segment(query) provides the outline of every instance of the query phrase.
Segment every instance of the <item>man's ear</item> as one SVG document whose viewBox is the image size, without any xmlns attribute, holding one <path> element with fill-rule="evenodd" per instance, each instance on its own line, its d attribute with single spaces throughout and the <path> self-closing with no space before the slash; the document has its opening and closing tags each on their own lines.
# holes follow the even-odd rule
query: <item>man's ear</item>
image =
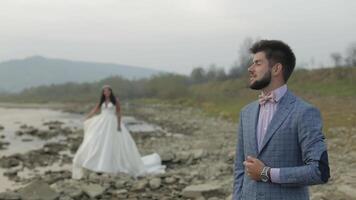
<svg viewBox="0 0 356 200">
<path fill-rule="evenodd" d="M 273 65 L 272 70 L 272 74 L 274 75 L 278 75 L 284 73 L 282 72 L 283 68 L 282 70 L 283 67 L 281 63 L 277 63 Z"/>
</svg>

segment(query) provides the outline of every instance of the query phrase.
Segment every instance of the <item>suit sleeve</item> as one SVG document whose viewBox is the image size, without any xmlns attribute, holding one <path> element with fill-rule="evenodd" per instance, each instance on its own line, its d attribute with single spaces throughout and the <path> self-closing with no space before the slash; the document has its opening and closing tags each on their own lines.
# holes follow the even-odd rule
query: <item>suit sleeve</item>
<svg viewBox="0 0 356 200">
<path fill-rule="evenodd" d="M 303 166 L 299 166 L 283 168 L 280 168 L 280 183 L 286 186 L 295 186 L 312 185 L 326 183 L 330 176 L 330 172 L 329 168 L 327 150 L 322 131 L 322 124 L 320 112 L 316 108 L 312 107 L 309 107 L 300 113 L 298 121 L 298 138 L 304 164 Z"/>
<path fill-rule="evenodd" d="M 243 136 L 242 117 L 242 113 L 240 113 L 240 118 L 238 126 L 237 138 L 237 142 L 235 158 L 234 169 L 234 173 L 233 192 L 233 200 L 240 200 L 242 196 L 242 188 L 244 176 L 244 171 L 245 171 L 243 163 L 245 159 L 244 158 L 244 151 Z"/>
</svg>

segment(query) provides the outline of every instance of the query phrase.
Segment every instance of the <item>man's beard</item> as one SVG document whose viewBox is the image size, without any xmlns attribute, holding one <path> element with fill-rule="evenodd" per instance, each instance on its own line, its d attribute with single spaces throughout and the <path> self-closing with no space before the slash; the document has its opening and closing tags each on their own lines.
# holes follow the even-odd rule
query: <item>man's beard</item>
<svg viewBox="0 0 356 200">
<path fill-rule="evenodd" d="M 250 85 L 250 88 L 256 90 L 260 90 L 266 87 L 270 84 L 271 80 L 271 70 L 269 70 L 269 71 L 265 73 L 263 77 L 259 80 L 257 80 Z"/>
</svg>

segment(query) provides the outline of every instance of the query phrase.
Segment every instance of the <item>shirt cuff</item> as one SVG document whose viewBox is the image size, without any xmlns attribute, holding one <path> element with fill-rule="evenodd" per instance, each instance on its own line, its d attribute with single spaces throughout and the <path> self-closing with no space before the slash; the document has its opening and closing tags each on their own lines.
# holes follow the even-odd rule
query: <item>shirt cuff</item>
<svg viewBox="0 0 356 200">
<path fill-rule="evenodd" d="M 270 172 L 270 176 L 271 182 L 275 183 L 279 183 L 281 182 L 280 179 L 280 168 L 271 168 Z"/>
</svg>

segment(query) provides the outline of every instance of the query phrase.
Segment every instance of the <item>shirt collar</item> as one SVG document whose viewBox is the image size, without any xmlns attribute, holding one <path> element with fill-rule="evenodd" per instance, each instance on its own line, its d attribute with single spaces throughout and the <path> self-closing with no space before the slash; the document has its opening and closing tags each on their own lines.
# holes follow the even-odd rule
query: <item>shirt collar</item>
<svg viewBox="0 0 356 200">
<path fill-rule="evenodd" d="M 278 102 L 279 102 L 280 99 L 284 96 L 287 91 L 287 85 L 285 84 L 280 87 L 275 89 L 276 90 L 271 91 L 271 93 L 274 93 L 275 97 L 275 101 Z"/>
</svg>

